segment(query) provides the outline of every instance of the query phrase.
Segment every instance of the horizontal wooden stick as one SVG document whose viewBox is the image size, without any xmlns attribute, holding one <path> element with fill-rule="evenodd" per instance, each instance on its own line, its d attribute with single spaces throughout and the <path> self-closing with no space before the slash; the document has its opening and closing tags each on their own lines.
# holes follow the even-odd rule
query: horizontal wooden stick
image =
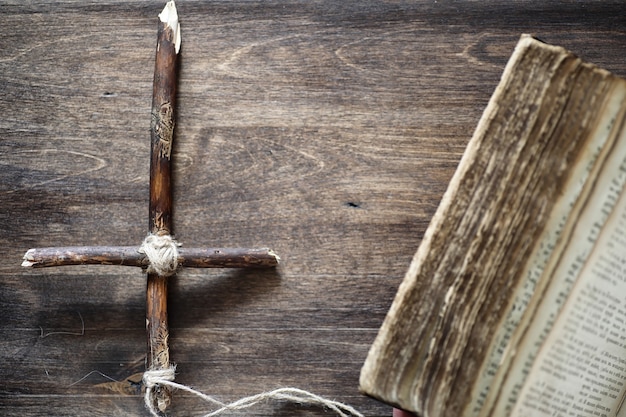
<svg viewBox="0 0 626 417">
<path fill-rule="evenodd" d="M 104 246 L 95 246 L 93 247 L 60 247 L 38 248 L 28 250 L 24 256 L 22 266 L 37 268 L 59 266 L 95 264 L 132 266 L 146 268 L 150 264 L 147 256 L 139 251 L 140 247 L 132 246 L 122 246 L 118 247 Z M 207 268 L 242 268 L 249 267 L 268 268 L 277 266 L 280 258 L 270 249 L 202 248 L 182 248 L 178 248 L 178 265 L 184 267 Z"/>
</svg>

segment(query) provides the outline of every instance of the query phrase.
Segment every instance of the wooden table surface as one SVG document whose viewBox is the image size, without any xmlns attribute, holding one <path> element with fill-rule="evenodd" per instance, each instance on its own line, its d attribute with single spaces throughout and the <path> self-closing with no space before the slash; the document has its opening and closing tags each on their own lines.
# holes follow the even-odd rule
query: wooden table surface
<svg viewBox="0 0 626 417">
<path fill-rule="evenodd" d="M 483 110 L 521 33 L 532 33 L 547 42 L 563 46 L 618 75 L 626 76 L 626 13 L 622 2 L 471 1 L 178 1 L 183 38 L 174 160 L 175 235 L 184 246 L 272 247 L 283 259 L 276 271 L 184 270 L 170 282 L 171 359 L 178 365 L 176 380 L 226 401 L 278 387 L 293 386 L 351 404 L 368 416 L 391 416 L 391 408 L 358 393 L 358 373 L 399 284 Z M 145 353 L 145 276 L 138 268 L 85 266 L 30 270 L 20 267 L 22 255 L 30 247 L 77 245 L 139 245 L 147 231 L 150 104 L 157 16 L 163 1 L 1 1 L 0 6 L 0 229 L 4 254 L 0 272 L 0 414 L 8 416 L 147 416 L 145 406 L 130 384 L 101 386 L 112 379 L 120 381 L 143 370 Z M 263 404 L 241 415 L 304 416 L 332 415 L 326 410 L 280 403 Z M 186 393 L 176 392 L 171 415 L 202 415 L 210 407 Z"/>
</svg>

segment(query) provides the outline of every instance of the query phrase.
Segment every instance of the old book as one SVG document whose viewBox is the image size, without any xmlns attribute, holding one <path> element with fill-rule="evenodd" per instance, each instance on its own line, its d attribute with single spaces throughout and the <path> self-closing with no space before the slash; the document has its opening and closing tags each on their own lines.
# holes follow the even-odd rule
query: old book
<svg viewBox="0 0 626 417">
<path fill-rule="evenodd" d="M 621 409 L 626 390 L 626 299 L 626 81 L 585 62 L 568 51 L 522 36 L 482 117 L 408 271 L 362 369 L 360 381 L 362 392 L 398 407 L 425 417 L 548 416 L 626 416 L 626 406 Z"/>
</svg>

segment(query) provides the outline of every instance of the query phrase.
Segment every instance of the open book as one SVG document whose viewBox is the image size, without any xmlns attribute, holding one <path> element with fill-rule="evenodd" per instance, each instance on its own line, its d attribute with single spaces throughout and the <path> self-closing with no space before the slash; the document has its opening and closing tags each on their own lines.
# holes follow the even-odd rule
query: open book
<svg viewBox="0 0 626 417">
<path fill-rule="evenodd" d="M 361 391 L 390 404 L 425 417 L 548 416 L 626 416 L 626 406 L 622 407 L 626 385 L 626 81 L 587 63 L 562 48 L 551 46 L 524 35 L 520 40 L 485 111 L 418 250 L 361 371 Z"/>
</svg>

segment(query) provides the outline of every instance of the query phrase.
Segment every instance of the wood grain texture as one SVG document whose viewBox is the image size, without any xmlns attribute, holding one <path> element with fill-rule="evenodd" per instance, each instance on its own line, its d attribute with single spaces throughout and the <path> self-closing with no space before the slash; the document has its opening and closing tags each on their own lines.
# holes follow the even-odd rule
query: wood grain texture
<svg viewBox="0 0 626 417">
<path fill-rule="evenodd" d="M 177 380 L 227 400 L 290 384 L 351 404 L 370 416 L 390 416 L 391 408 L 358 394 L 358 372 L 417 246 L 521 32 L 530 32 L 552 44 L 561 45 L 620 76 L 626 76 L 626 25 L 621 2 L 463 2 L 197 1 L 181 0 L 177 3 L 183 36 L 174 161 L 174 229 L 178 240 L 188 247 L 273 247 L 283 260 L 277 271 L 185 270 L 169 281 L 170 356 L 177 365 Z M 47 270 L 26 270 L 19 266 L 27 248 L 74 245 L 138 245 L 144 237 L 148 200 L 149 133 L 156 22 L 164 2 L 115 1 L 0 1 L 0 41 L 0 132 L 0 238 L 6 249 L 0 273 L 0 415 L 34 415 L 146 416 L 141 398 L 104 390 L 95 386 L 108 381 L 93 369 L 119 380 L 143 370 L 145 351 L 145 276 L 137 269 L 79 266 Z M 321 409 L 269 403 L 250 415 L 299 416 L 328 415 Z M 172 415 L 201 414 L 205 406 L 187 395 L 177 393 L 172 404 Z"/>
</svg>

